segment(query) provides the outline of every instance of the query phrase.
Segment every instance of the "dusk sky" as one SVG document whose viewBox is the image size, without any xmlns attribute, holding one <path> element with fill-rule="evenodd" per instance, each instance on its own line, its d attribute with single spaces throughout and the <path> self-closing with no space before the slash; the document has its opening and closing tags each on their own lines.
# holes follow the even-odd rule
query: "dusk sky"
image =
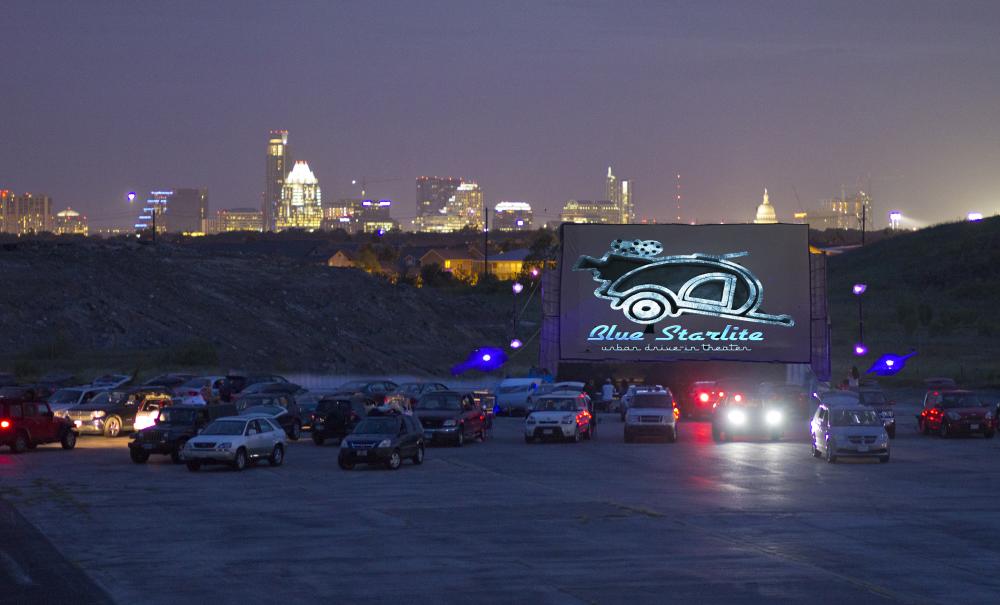
<svg viewBox="0 0 1000 605">
<path fill-rule="evenodd" d="M 56 210 L 71 206 L 88 214 L 93 224 L 131 224 L 125 193 L 165 187 L 209 187 L 212 210 L 260 205 L 268 130 L 287 128 L 294 158 L 307 160 L 320 180 L 325 200 L 357 195 L 349 181 L 367 176 L 371 195 L 395 200 L 394 218 L 405 220 L 414 216 L 415 176 L 459 176 L 479 181 L 491 206 L 501 200 L 529 201 L 542 217 L 556 217 L 565 200 L 603 198 L 606 167 L 637 181 L 641 218 L 669 219 L 676 173 L 682 173 L 685 221 L 749 220 L 766 185 L 781 219 L 800 208 L 813 209 L 821 200 L 870 183 L 879 220 L 895 207 L 922 223 L 1000 211 L 1000 2 L 808 2 L 468 1 L 332 2 L 134 2 L 5 0 L 0 6 L 4 51 L 0 69 L 2 131 L 0 188 L 50 194 Z"/>
</svg>

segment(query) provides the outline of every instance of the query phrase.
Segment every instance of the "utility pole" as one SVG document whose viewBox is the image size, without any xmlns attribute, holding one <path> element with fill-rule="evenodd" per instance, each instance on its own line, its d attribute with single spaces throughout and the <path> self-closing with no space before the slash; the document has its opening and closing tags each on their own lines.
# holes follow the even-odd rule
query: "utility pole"
<svg viewBox="0 0 1000 605">
<path fill-rule="evenodd" d="M 484 265 L 482 279 L 484 283 L 486 278 L 489 273 L 488 262 L 488 247 L 489 243 L 488 228 L 488 219 L 489 207 L 484 202 L 484 225 L 483 229 L 484 235 Z"/>
<path fill-rule="evenodd" d="M 866 198 L 862 195 L 860 199 L 862 205 L 861 228 L 861 243 L 863 247 L 866 242 L 867 211 L 867 207 Z"/>
</svg>

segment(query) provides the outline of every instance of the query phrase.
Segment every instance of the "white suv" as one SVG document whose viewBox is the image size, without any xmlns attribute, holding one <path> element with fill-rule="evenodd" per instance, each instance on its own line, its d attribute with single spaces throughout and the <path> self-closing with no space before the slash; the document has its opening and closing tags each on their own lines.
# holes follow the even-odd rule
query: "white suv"
<svg viewBox="0 0 1000 605">
<path fill-rule="evenodd" d="M 663 438 L 669 443 L 675 442 L 677 438 L 677 421 L 680 414 L 673 396 L 669 389 L 660 387 L 655 389 L 637 389 L 630 402 L 625 416 L 624 439 L 626 443 L 632 443 L 637 437 L 650 436 Z"/>
</svg>

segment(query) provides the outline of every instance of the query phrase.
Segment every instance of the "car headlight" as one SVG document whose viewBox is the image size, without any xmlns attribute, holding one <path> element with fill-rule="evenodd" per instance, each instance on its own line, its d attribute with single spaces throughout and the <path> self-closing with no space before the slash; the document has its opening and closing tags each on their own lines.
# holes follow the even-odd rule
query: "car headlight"
<svg viewBox="0 0 1000 605">
<path fill-rule="evenodd" d="M 444 421 L 443 426 L 448 427 L 452 427 L 457 425 L 456 420 L 452 419 L 448 419 Z"/>
<path fill-rule="evenodd" d="M 94 411 L 91 416 L 93 419 L 97 419 L 102 418 L 106 416 L 106 412 L 102 410 L 97 410 L 99 411 Z"/>
<path fill-rule="evenodd" d="M 561 423 L 564 424 L 571 424 L 575 421 L 575 416 L 571 415 L 567 415 L 562 418 Z"/>
<path fill-rule="evenodd" d="M 728 421 L 732 424 L 737 425 L 743 425 L 746 421 L 746 415 L 744 411 L 736 409 L 728 412 L 727 417 Z"/>
<path fill-rule="evenodd" d="M 778 410 L 768 410 L 765 415 L 765 421 L 767 425 L 773 426 L 781 424 L 783 420 L 783 414 Z"/>
<path fill-rule="evenodd" d="M 232 448 L 232 443 L 230 442 L 221 442 L 223 443 L 218 443 L 216 446 L 216 450 L 224 450 L 222 451 L 228 450 Z"/>
<path fill-rule="evenodd" d="M 377 447 L 382 448 L 386 448 L 391 447 L 391 440 L 389 439 L 384 439 L 378 443 Z"/>
<path fill-rule="evenodd" d="M 952 420 L 956 420 L 956 421 L 960 419 L 960 415 L 956 412 L 947 412 L 947 417 Z"/>
</svg>

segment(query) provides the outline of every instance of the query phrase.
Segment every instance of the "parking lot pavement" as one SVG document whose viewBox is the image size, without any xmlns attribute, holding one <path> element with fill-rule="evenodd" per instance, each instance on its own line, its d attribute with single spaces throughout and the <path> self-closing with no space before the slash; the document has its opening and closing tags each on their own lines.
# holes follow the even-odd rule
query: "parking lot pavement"
<svg viewBox="0 0 1000 605">
<path fill-rule="evenodd" d="M 1000 517 L 997 513 L 1000 440 L 931 438 L 917 435 L 911 418 L 902 417 L 890 464 L 863 461 L 830 464 L 811 458 L 802 426 L 784 443 L 713 443 L 707 423 L 682 423 L 679 443 L 623 443 L 621 422 L 607 414 L 593 442 L 525 445 L 519 419 L 499 418 L 492 440 L 459 448 L 432 448 L 423 467 L 406 464 L 399 472 L 361 468 L 347 473 L 336 467 L 337 445 L 317 447 L 306 439 L 290 446 L 284 467 L 258 466 L 239 473 L 217 468 L 193 473 L 162 458 L 141 466 L 129 462 L 125 439 L 83 438 L 74 452 L 46 446 L 22 456 L 0 453 L 0 494 L 119 603 L 237 602 L 500 603 L 657 603 L 686 600 L 693 603 L 950 603 L 994 603 L 1000 591 Z"/>
</svg>

